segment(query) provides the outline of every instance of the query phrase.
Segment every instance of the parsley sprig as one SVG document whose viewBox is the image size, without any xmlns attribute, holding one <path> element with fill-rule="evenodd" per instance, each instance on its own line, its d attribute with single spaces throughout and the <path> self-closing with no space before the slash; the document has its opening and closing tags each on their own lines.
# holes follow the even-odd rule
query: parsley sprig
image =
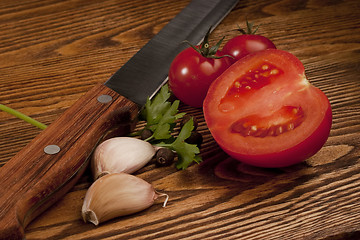
<svg viewBox="0 0 360 240">
<path fill-rule="evenodd" d="M 178 108 L 180 101 L 176 100 L 172 103 L 168 101 L 171 95 L 168 88 L 167 84 L 161 88 L 159 93 L 151 100 L 148 98 L 142 113 L 143 118 L 147 121 L 145 128 L 151 130 L 153 133 L 150 140 L 153 138 L 157 140 L 166 139 L 171 138 L 171 133 L 173 129 L 174 124 L 176 120 L 182 118 L 186 113 L 178 113 Z"/>
<path fill-rule="evenodd" d="M 192 119 L 190 119 L 182 128 L 179 134 L 175 139 L 173 142 L 169 143 L 162 142 L 155 145 L 162 147 L 167 147 L 175 151 L 178 155 L 178 160 L 175 166 L 179 169 L 185 169 L 193 162 L 200 163 L 202 160 L 200 156 L 198 155 L 200 151 L 196 144 L 190 144 L 185 142 L 186 138 L 190 137 L 192 129 L 194 128 Z"/>
<path fill-rule="evenodd" d="M 194 129 L 193 120 L 189 120 L 181 129 L 178 136 L 174 136 L 174 129 L 177 120 L 181 119 L 186 113 L 179 113 L 178 109 L 180 101 L 176 100 L 171 103 L 169 100 L 171 94 L 166 83 L 152 100 L 148 99 L 142 112 L 141 115 L 146 122 L 145 129 L 151 130 L 153 134 L 146 140 L 156 146 L 169 148 L 177 153 L 178 159 L 176 166 L 179 169 L 185 169 L 193 162 L 198 163 L 202 161 L 199 155 L 200 151 L 196 144 L 190 144 L 184 141 L 190 137 L 192 130 Z"/>
</svg>

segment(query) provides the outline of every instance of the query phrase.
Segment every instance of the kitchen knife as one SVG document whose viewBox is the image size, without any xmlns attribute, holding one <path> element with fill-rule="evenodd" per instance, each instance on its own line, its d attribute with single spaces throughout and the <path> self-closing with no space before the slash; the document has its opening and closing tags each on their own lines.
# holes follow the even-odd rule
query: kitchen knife
<svg viewBox="0 0 360 240">
<path fill-rule="evenodd" d="M 86 168 L 89 157 L 96 146 L 105 135 L 114 132 L 121 134 L 128 133 L 134 126 L 136 117 L 141 106 L 145 103 L 147 98 L 153 96 L 161 86 L 166 78 L 172 59 L 182 50 L 186 47 L 182 43 L 185 39 L 196 45 L 200 42 L 210 26 L 215 27 L 231 10 L 239 0 L 194 0 L 187 6 L 104 84 L 97 84 L 45 130 L 35 138 L 23 149 L 0 169 L 0 239 L 24 239 L 24 229 L 29 222 L 64 195 L 74 185 Z"/>
</svg>

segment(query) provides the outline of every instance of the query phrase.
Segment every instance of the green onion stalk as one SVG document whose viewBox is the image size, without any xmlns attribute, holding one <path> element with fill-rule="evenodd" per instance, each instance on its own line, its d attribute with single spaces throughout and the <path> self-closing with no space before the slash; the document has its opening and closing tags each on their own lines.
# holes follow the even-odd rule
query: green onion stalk
<svg viewBox="0 0 360 240">
<path fill-rule="evenodd" d="M 47 127 L 45 124 L 41 123 L 30 117 L 20 112 L 13 109 L 2 104 L 0 104 L 0 110 L 4 111 L 12 115 L 29 123 L 43 130 L 44 129 Z"/>
</svg>

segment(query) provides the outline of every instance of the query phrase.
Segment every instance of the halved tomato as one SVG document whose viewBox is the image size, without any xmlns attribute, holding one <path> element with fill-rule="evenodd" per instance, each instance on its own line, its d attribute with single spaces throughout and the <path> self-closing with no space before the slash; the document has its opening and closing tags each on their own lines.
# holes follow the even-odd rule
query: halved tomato
<svg viewBox="0 0 360 240">
<path fill-rule="evenodd" d="M 247 56 L 236 62 L 212 83 L 205 99 L 203 109 L 206 122 L 212 135 L 221 148 L 233 158 L 251 165 L 262 167 L 285 167 L 305 160 L 320 150 L 328 138 L 332 122 L 332 113 L 329 101 L 323 92 L 309 83 L 305 75 L 303 64 L 292 54 L 283 50 L 267 49 Z"/>
</svg>

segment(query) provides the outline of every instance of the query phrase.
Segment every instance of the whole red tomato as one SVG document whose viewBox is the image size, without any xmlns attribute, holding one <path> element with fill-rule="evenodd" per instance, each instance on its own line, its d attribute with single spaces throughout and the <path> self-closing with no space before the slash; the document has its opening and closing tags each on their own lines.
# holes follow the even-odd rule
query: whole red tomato
<svg viewBox="0 0 360 240">
<path fill-rule="evenodd" d="M 332 113 L 329 101 L 323 92 L 309 83 L 306 78 L 303 65 L 295 56 L 285 51 L 274 49 L 269 49 L 250 54 L 236 62 L 223 73 L 220 77 L 216 79 L 210 87 L 204 103 L 203 109 L 206 122 L 212 135 L 221 148 L 232 157 L 247 164 L 263 167 L 285 167 L 303 161 L 317 152 L 324 144 L 328 137 L 332 122 Z"/>
<path fill-rule="evenodd" d="M 171 65 L 169 73 L 169 86 L 175 96 L 184 103 L 193 107 L 202 107 L 203 101 L 207 93 L 208 88 L 213 81 L 230 66 L 230 62 L 224 58 L 217 59 L 204 57 L 192 48 L 190 47 L 180 53 L 174 60 Z M 220 55 L 218 52 L 216 56 Z"/>
<path fill-rule="evenodd" d="M 207 93 L 207 91 L 211 83 L 231 65 L 228 57 L 221 57 L 222 53 L 218 51 L 218 49 L 223 39 L 220 40 L 214 47 L 210 47 L 208 41 L 209 31 L 205 37 L 203 42 L 200 46 L 190 47 L 184 50 L 177 55 L 171 64 L 168 76 L 169 76 L 169 86 L 175 96 L 184 103 L 193 107 L 202 107 L 203 101 Z"/>
<path fill-rule="evenodd" d="M 253 24 L 247 22 L 247 31 L 240 28 L 238 29 L 243 35 L 236 36 L 228 41 L 224 46 L 222 50 L 224 54 L 229 55 L 233 57 L 233 58 L 229 60 L 233 63 L 247 55 L 251 53 L 267 49 L 276 49 L 275 45 L 272 41 L 265 37 L 260 35 L 255 35 L 256 31 L 257 31 L 258 27 L 254 30 L 252 30 Z"/>
</svg>

